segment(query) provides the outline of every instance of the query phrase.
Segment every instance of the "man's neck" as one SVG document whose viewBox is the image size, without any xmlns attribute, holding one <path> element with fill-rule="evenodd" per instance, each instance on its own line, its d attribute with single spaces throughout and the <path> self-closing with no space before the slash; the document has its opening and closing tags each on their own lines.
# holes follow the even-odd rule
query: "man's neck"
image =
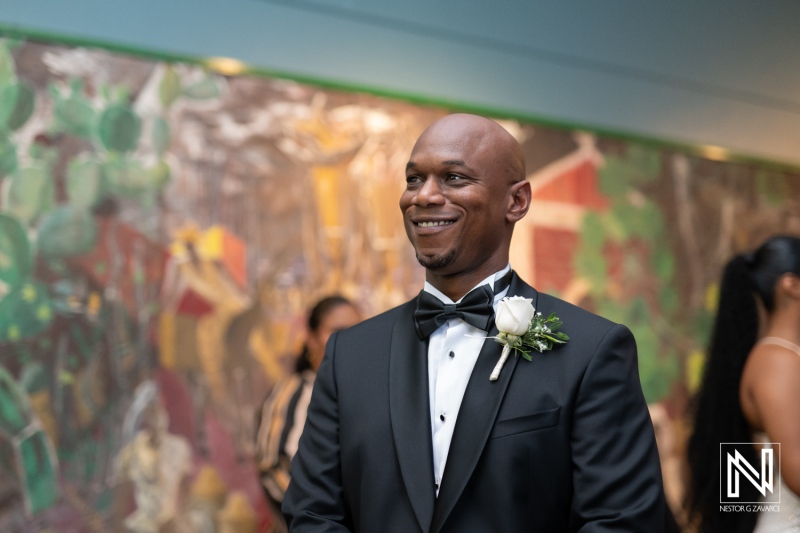
<svg viewBox="0 0 800 533">
<path fill-rule="evenodd" d="M 426 270 L 426 281 L 449 298 L 454 302 L 458 301 L 479 283 L 491 275 L 503 270 L 508 264 L 508 256 L 498 261 L 494 261 L 486 263 L 479 268 L 472 271 L 448 275 L 442 275 L 430 270 Z"/>
</svg>

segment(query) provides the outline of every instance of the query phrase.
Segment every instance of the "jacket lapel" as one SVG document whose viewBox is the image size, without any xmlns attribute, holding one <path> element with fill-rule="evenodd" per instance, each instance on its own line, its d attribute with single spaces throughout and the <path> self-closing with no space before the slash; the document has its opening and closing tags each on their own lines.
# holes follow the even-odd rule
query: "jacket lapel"
<svg viewBox="0 0 800 533">
<path fill-rule="evenodd" d="M 435 498 L 432 443 L 428 387 L 427 342 L 420 340 L 415 331 L 413 319 L 413 310 L 416 306 L 416 299 L 408 303 L 409 307 L 394 324 L 391 341 L 389 376 L 390 415 L 394 440 L 404 484 L 421 529 L 425 533 L 429 531 L 434 509 Z"/>
<path fill-rule="evenodd" d="M 494 382 L 489 381 L 489 377 L 501 354 L 502 345 L 488 338 L 484 343 L 464 394 L 449 451 L 441 488 L 436 503 L 431 529 L 431 533 L 437 533 L 441 529 L 465 488 L 478 462 L 492 428 L 512 375 L 519 358 L 513 354 L 509 356 L 501 372 L 498 380 Z M 525 283 L 514 273 L 507 295 L 532 298 L 534 307 L 537 305 L 537 292 Z M 493 323 L 489 336 L 497 336 L 498 330 Z"/>
</svg>

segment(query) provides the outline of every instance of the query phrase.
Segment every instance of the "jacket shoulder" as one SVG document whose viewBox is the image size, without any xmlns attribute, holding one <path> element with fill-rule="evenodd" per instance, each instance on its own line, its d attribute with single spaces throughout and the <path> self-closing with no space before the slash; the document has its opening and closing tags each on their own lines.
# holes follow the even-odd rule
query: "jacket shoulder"
<svg viewBox="0 0 800 533">
<path fill-rule="evenodd" d="M 395 323 L 400 317 L 406 314 L 413 314 L 416 307 L 416 298 L 412 300 L 361 322 L 345 330 L 341 331 L 338 335 L 340 340 L 359 339 L 367 338 L 378 335 L 385 335 L 390 334 Z"/>
<path fill-rule="evenodd" d="M 515 293 L 534 298 L 536 310 L 546 316 L 554 312 L 564 324 L 563 330 L 568 334 L 567 328 L 578 328 L 582 334 L 590 333 L 594 334 L 599 333 L 600 339 L 617 324 L 591 312 L 544 292 L 539 291 L 515 275 L 512 279 L 512 285 L 511 290 Z"/>
<path fill-rule="evenodd" d="M 612 321 L 559 298 L 545 293 L 539 292 L 538 302 L 539 306 L 543 311 L 555 312 L 560 318 L 562 314 L 572 316 L 576 319 L 593 324 L 606 329 L 613 327 L 616 323 Z"/>
<path fill-rule="evenodd" d="M 574 332 L 598 342 L 613 328 L 620 325 L 612 321 L 554 296 L 540 292 L 538 296 L 538 310 L 547 315 L 554 312 L 564 324 L 561 329 L 572 337 Z M 624 324 L 622 327 L 627 330 Z"/>
</svg>

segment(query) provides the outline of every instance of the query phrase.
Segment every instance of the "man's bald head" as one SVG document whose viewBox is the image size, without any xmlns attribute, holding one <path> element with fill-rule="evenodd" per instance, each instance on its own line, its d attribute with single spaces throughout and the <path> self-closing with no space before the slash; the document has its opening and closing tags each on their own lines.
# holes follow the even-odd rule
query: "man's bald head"
<svg viewBox="0 0 800 533">
<path fill-rule="evenodd" d="M 525 167 L 522 149 L 512 135 L 494 121 L 470 114 L 453 114 L 436 121 L 425 130 L 416 143 L 406 167 L 406 190 L 400 199 L 407 234 L 417 253 L 418 260 L 427 270 L 427 279 L 450 297 L 462 295 L 477 282 L 508 264 L 508 252 L 514 226 L 527 212 L 531 197 L 530 185 L 525 178 Z"/>
<path fill-rule="evenodd" d="M 513 136 L 498 123 L 490 119 L 476 115 L 461 113 L 446 116 L 434 122 L 426 128 L 420 136 L 415 146 L 426 141 L 432 136 L 436 137 L 441 136 L 448 139 L 461 139 L 465 146 L 472 150 L 487 151 L 504 167 L 509 179 L 513 183 L 526 179 L 525 160 L 521 146 Z"/>
</svg>

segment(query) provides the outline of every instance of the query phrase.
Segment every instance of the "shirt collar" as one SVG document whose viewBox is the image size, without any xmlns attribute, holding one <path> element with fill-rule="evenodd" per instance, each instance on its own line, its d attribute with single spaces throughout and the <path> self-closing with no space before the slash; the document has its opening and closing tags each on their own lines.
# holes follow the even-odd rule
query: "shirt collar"
<svg viewBox="0 0 800 533">
<path fill-rule="evenodd" d="M 485 284 L 489 284 L 492 289 L 496 281 L 501 278 L 511 270 L 510 262 L 501 270 L 487 277 L 472 288 L 469 292 Z M 425 281 L 423 290 L 437 297 L 443 304 L 450 304 L 459 303 L 463 297 L 456 302 L 454 302 L 427 281 Z M 494 296 L 494 305 L 508 293 L 508 287 Z"/>
</svg>

